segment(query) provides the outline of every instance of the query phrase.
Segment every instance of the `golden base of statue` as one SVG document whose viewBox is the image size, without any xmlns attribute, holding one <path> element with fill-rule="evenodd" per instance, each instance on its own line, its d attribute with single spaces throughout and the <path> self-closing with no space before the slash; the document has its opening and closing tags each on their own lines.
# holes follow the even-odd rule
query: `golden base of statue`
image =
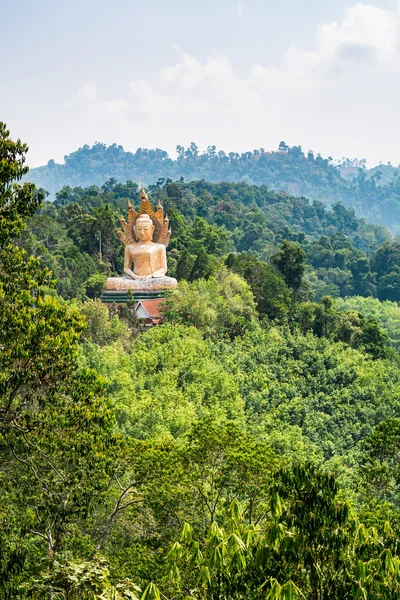
<svg viewBox="0 0 400 600">
<path fill-rule="evenodd" d="M 157 277 L 155 278 L 150 276 L 139 279 L 133 279 L 129 277 L 111 277 L 106 280 L 106 290 L 111 291 L 125 291 L 129 290 L 150 292 L 151 291 L 161 291 L 167 289 L 175 289 L 177 285 L 177 280 L 173 278 L 165 276 Z"/>
</svg>

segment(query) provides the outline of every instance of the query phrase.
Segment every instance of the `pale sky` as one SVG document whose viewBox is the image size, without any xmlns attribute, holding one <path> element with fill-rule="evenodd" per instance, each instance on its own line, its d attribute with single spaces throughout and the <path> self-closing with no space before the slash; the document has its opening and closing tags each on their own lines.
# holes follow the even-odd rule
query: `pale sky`
<svg viewBox="0 0 400 600">
<path fill-rule="evenodd" d="M 27 163 L 37 167 L 52 158 L 58 162 L 80 146 L 97 141 L 120 144 L 127 150 L 135 151 L 138 147 L 163 148 L 174 157 L 177 143 L 186 146 L 193 140 L 201 149 L 214 144 L 220 149 L 240 152 L 257 148 L 276 149 L 280 141 L 338 159 L 344 156 L 366 158 L 371 167 L 380 161 L 400 164 L 400 0 L 376 0 L 354 3 L 348 0 L 25 0 L 0 0 L 1 27 L 0 44 L 0 120 L 5 121 L 14 137 L 20 136 L 30 147 Z"/>
</svg>

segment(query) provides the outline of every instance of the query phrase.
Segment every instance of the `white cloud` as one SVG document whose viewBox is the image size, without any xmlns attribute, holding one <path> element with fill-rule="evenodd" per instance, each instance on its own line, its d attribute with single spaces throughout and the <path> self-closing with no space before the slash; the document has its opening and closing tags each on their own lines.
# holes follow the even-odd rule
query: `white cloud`
<svg viewBox="0 0 400 600">
<path fill-rule="evenodd" d="M 177 64 L 163 68 L 153 81 L 132 80 L 124 98 L 99 99 L 95 85 L 87 83 L 73 99 L 88 127 L 98 129 L 97 138 L 102 135 L 105 142 L 116 141 L 133 150 L 137 145 L 164 147 L 171 152 L 177 143 L 186 144 L 193 140 L 203 147 L 213 143 L 226 150 L 245 150 L 260 147 L 271 149 L 283 138 L 290 144 L 301 144 L 306 150 L 310 147 L 327 155 L 365 156 L 372 162 L 396 157 L 395 161 L 400 162 L 397 140 L 400 135 L 400 123 L 397 117 L 400 90 L 400 9 L 388 11 L 369 4 L 359 3 L 348 8 L 343 20 L 319 26 L 313 39 L 307 48 L 290 47 L 279 65 L 254 65 L 245 77 L 239 77 L 229 59 L 213 53 L 204 63 L 184 53 Z M 238 14 L 243 10 L 244 2 L 237 2 Z"/>
<path fill-rule="evenodd" d="M 246 7 L 246 1 L 244 0 L 237 0 L 236 3 L 236 11 L 239 17 L 242 17 L 245 9 Z"/>
<path fill-rule="evenodd" d="M 97 86 L 93 83 L 85 83 L 73 98 L 70 104 L 78 106 L 84 112 L 87 121 L 89 125 L 97 126 L 99 122 L 106 120 L 108 122 L 119 122 L 121 118 L 129 109 L 129 104 L 127 100 L 117 98 L 113 98 L 109 100 L 100 100 L 98 95 Z"/>
</svg>

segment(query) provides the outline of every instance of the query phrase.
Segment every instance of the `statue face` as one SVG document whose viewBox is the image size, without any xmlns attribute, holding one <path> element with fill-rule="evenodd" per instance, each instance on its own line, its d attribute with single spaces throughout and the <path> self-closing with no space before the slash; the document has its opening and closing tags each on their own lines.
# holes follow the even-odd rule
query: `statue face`
<svg viewBox="0 0 400 600">
<path fill-rule="evenodd" d="M 134 229 L 136 237 L 139 241 L 151 241 L 153 236 L 154 226 L 150 218 L 147 215 L 147 218 L 141 217 L 138 218 L 135 224 Z"/>
</svg>

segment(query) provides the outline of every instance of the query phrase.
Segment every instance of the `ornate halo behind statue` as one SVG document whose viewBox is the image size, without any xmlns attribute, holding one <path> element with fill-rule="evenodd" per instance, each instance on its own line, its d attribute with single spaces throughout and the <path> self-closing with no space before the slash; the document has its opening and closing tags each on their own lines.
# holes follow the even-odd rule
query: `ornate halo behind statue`
<svg viewBox="0 0 400 600">
<path fill-rule="evenodd" d="M 133 230 L 136 220 L 143 214 L 147 214 L 152 221 L 155 227 L 152 240 L 153 242 L 163 244 L 166 248 L 170 242 L 171 231 L 169 227 L 169 222 L 167 214 L 164 219 L 163 207 L 159 202 L 155 211 L 154 211 L 143 188 L 142 189 L 140 198 L 141 200 L 140 207 L 138 212 L 133 208 L 132 204 L 128 201 L 128 222 L 122 217 L 120 220 L 123 231 L 119 231 L 118 235 L 125 246 L 138 241 Z"/>
</svg>

